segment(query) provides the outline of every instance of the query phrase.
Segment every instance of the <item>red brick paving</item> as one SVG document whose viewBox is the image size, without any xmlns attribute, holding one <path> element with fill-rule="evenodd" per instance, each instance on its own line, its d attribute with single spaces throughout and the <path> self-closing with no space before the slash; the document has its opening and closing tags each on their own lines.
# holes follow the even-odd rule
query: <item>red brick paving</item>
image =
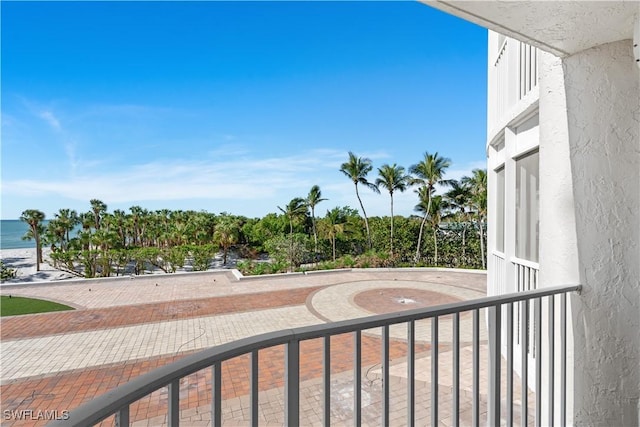
<svg viewBox="0 0 640 427">
<path fill-rule="evenodd" d="M 461 301 L 461 299 L 452 296 L 437 292 L 412 288 L 388 288 L 372 289 L 358 293 L 353 299 L 353 303 L 373 313 L 382 314 L 406 310 L 429 307 L 437 305 L 452 303 Z M 410 303 L 406 304 L 401 303 L 399 299 L 409 299 L 414 300 Z"/>
<path fill-rule="evenodd" d="M 304 304 L 309 295 L 325 286 L 280 291 L 138 305 L 13 317 L 0 320 L 0 338 L 5 340 L 91 330 L 178 319 Z M 158 367 L 165 365 L 194 352 L 184 352 L 177 355 L 156 357 L 82 370 L 65 372 L 51 376 L 26 378 L 9 382 L 0 387 L 1 410 L 72 410 L 83 403 Z M 249 394 L 249 356 L 245 355 L 223 363 L 222 398 L 226 399 Z M 206 369 L 181 380 L 181 410 L 206 405 L 211 401 L 211 369 Z M 259 387 L 261 391 L 284 385 L 284 346 L 262 350 L 259 354 L 260 374 Z M 300 350 L 301 382 L 322 376 L 322 339 L 301 342 Z M 351 333 L 331 338 L 332 356 L 331 367 L 333 374 L 353 369 L 353 339 Z M 130 407 L 132 421 L 166 414 L 167 390 L 160 389 Z M 380 363 L 380 338 L 362 334 L 362 367 Z M 403 358 L 406 354 L 406 342 L 391 339 L 390 344 L 390 359 Z M 2 426 L 46 425 L 46 421 L 25 421 L 3 420 Z M 417 344 L 416 353 L 428 351 L 428 344 Z M 438 297 L 435 303 L 431 300 L 429 305 L 442 303 Z M 407 293 L 406 297 L 416 299 Z"/>
<path fill-rule="evenodd" d="M 51 377 L 17 380 L 0 387 L 2 399 L 2 410 L 72 410 L 83 403 L 156 368 L 177 360 L 192 352 L 187 352 L 174 356 L 152 358 L 93 369 L 62 373 Z M 222 398 L 226 399 L 249 394 L 249 356 L 245 355 L 222 363 Z M 181 410 L 209 404 L 211 400 L 211 369 L 205 369 L 181 380 Z M 259 391 L 284 386 L 284 346 L 279 346 L 259 351 L 260 378 Z M 322 339 L 303 341 L 300 347 L 300 377 L 302 381 L 320 377 L 322 373 Z M 351 334 L 344 334 L 331 338 L 332 359 L 331 364 L 332 374 L 353 369 L 353 339 Z M 166 414 L 167 389 L 161 389 L 131 406 L 131 420 L 145 419 Z M 380 338 L 362 335 L 362 367 L 380 363 Z M 406 342 L 390 340 L 390 359 L 396 359 L 406 356 Z M 36 426 L 45 425 L 46 421 L 5 421 L 2 426 Z M 425 344 L 417 344 L 416 352 L 428 351 L 429 346 Z"/>
<path fill-rule="evenodd" d="M 96 309 L 90 309 L 10 317 L 0 319 L 0 339 L 4 340 L 36 337 L 57 334 L 86 331 L 139 324 L 248 311 L 303 304 L 310 294 L 325 287 L 320 286 L 280 291 L 187 300 Z"/>
</svg>

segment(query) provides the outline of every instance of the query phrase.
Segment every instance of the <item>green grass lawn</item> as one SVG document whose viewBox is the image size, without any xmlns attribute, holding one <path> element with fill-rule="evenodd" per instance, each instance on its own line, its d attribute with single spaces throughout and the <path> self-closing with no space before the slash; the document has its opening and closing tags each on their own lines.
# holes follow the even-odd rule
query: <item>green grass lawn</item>
<svg viewBox="0 0 640 427">
<path fill-rule="evenodd" d="M 57 311 L 73 310 L 73 308 L 65 305 L 49 301 L 29 298 L 18 297 L 0 296 L 0 317 L 7 316 L 27 314 L 48 312 Z"/>
</svg>

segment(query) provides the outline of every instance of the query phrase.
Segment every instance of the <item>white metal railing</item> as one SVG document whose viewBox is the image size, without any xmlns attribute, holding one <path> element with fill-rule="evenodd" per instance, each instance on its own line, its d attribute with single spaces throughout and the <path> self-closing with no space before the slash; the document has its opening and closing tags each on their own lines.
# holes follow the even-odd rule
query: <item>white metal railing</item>
<svg viewBox="0 0 640 427">
<path fill-rule="evenodd" d="M 520 316 L 520 308 L 516 308 L 516 316 L 518 320 L 518 333 L 516 337 L 516 345 L 525 347 L 530 359 L 535 359 L 537 342 L 534 338 L 539 324 L 538 320 L 535 317 L 528 315 L 534 310 L 530 302 L 526 316 Z M 511 261 L 514 267 L 515 275 L 515 287 L 516 292 L 524 292 L 538 289 L 538 284 L 539 264 L 534 262 L 512 256 Z M 525 328 L 520 328 L 519 322 L 522 317 L 523 320 Z M 527 335 L 528 340 L 523 340 L 523 334 Z"/>
<path fill-rule="evenodd" d="M 323 397 L 321 401 L 324 426 L 330 425 L 331 406 L 331 337 L 351 332 L 353 339 L 354 425 L 359 426 L 362 421 L 361 364 L 363 331 L 373 328 L 381 328 L 381 425 L 389 425 L 390 402 L 389 381 L 390 351 L 389 329 L 392 325 L 407 324 L 407 426 L 416 425 L 415 401 L 416 395 L 416 321 L 430 318 L 431 328 L 431 425 L 439 425 L 441 403 L 438 396 L 439 360 L 439 323 L 443 316 L 452 316 L 451 422 L 457 427 L 460 423 L 460 315 L 469 312 L 472 316 L 472 425 L 480 426 L 480 315 L 482 308 L 487 310 L 489 346 L 489 363 L 487 397 L 487 421 L 490 426 L 500 425 L 502 417 L 501 384 L 505 379 L 506 391 L 504 418 L 509 426 L 514 424 L 514 399 L 519 397 L 522 425 L 527 426 L 529 408 L 528 357 L 526 352 L 521 352 L 521 396 L 514 396 L 514 309 L 520 307 L 520 318 L 528 319 L 530 302 L 538 325 L 542 325 L 542 304 L 544 299 L 549 308 L 546 322 L 551 343 L 546 350 L 550 361 L 546 367 L 551 390 L 546 396 L 542 395 L 542 337 L 540 327 L 532 338 L 536 344 L 535 373 L 535 425 L 553 424 L 554 415 L 558 415 L 562 425 L 566 422 L 567 293 L 581 290 L 578 284 L 484 298 L 438 306 L 273 332 L 243 339 L 207 349 L 145 374 L 73 410 L 66 421 L 55 421 L 51 425 L 84 427 L 96 424 L 115 414 L 115 422 L 118 426 L 130 424 L 130 408 L 135 402 L 164 387 L 168 389 L 167 425 L 175 427 L 180 424 L 180 380 L 203 369 L 212 369 L 211 426 L 222 426 L 222 364 L 227 360 L 246 354 L 250 354 L 250 425 L 257 426 L 259 410 L 258 391 L 259 372 L 258 355 L 261 350 L 285 344 L 284 424 L 288 426 L 300 425 L 300 343 L 307 340 L 323 338 Z M 506 332 L 506 378 L 501 378 L 502 365 L 501 348 L 502 331 Z M 560 372 L 555 372 L 555 334 L 558 329 L 560 336 Z M 560 325 L 556 323 L 554 306 L 556 298 L 560 300 Z M 541 418 L 543 401 L 551 417 L 546 421 Z M 554 396 L 554 382 L 557 377 L 560 381 L 559 396 Z M 520 330 L 526 330 L 526 322 L 520 321 Z M 525 348 L 528 334 L 523 333 Z"/>
<path fill-rule="evenodd" d="M 503 253 L 493 252 L 492 257 L 493 263 L 491 271 L 493 272 L 493 289 L 491 290 L 492 294 L 497 295 L 502 295 L 508 293 L 506 279 L 506 272 L 505 257 Z"/>
</svg>

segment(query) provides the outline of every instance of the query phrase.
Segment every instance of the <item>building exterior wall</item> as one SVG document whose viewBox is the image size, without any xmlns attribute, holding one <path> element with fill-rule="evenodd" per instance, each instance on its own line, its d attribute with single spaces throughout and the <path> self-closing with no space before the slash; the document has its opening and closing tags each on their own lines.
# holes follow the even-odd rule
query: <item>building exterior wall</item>
<svg viewBox="0 0 640 427">
<path fill-rule="evenodd" d="M 640 74 L 633 58 L 631 40 L 625 40 L 595 47 L 563 59 L 563 67 L 568 129 L 568 141 L 571 164 L 580 282 L 584 287 L 583 294 L 573 300 L 575 360 L 574 409 L 575 423 L 581 425 L 638 425 L 640 421 L 640 185 Z"/>
<path fill-rule="evenodd" d="M 535 286 L 543 287 L 579 283 L 584 286 L 583 294 L 572 296 L 569 314 L 574 327 L 568 334 L 569 349 L 576 348 L 568 356 L 568 423 L 578 425 L 639 425 L 640 365 L 640 218 L 640 76 L 632 56 L 632 45 L 630 40 L 601 45 L 562 59 L 543 52 L 535 54 L 539 84 L 523 96 L 504 95 L 519 85 L 513 81 L 523 63 L 511 62 L 510 77 L 499 76 L 496 64 L 497 34 L 489 33 L 489 115 L 488 119 L 489 225 L 488 254 L 490 258 L 488 292 L 496 294 L 522 290 L 522 271 L 536 271 Z M 539 242 L 537 263 L 516 257 L 517 220 L 514 206 L 520 196 L 515 192 L 516 160 L 531 149 L 539 150 Z M 497 212 L 499 172 L 504 174 L 504 225 L 500 224 Z M 497 244 L 495 229 L 504 226 L 504 245 Z M 543 381 L 543 392 L 548 391 L 549 381 Z M 543 348 L 549 344 L 549 337 L 544 335 Z M 542 368 L 549 365 L 545 355 Z M 543 419 L 548 419 L 547 410 L 543 410 Z"/>
</svg>

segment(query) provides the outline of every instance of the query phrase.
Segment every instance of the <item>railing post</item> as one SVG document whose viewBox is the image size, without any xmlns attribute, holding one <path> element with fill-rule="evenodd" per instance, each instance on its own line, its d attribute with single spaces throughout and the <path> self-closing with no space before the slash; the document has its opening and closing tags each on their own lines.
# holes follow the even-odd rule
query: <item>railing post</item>
<svg viewBox="0 0 640 427">
<path fill-rule="evenodd" d="M 324 401 L 323 414 L 323 422 L 324 426 L 329 427 L 330 425 L 331 389 L 331 380 L 330 382 L 331 374 L 331 335 L 326 335 L 323 340 L 323 397 Z"/>
<path fill-rule="evenodd" d="M 539 297 L 534 300 L 534 345 L 535 369 L 535 400 L 536 404 L 535 413 L 535 426 L 542 426 L 542 413 L 541 409 L 542 403 L 542 352 L 541 350 L 542 336 L 541 332 L 542 328 L 541 321 L 542 317 L 541 298 Z"/>
<path fill-rule="evenodd" d="M 488 325 L 489 333 L 489 382 L 488 405 L 488 426 L 496 426 L 500 424 L 500 414 L 501 360 L 501 305 L 488 307 L 489 313 Z"/>
<path fill-rule="evenodd" d="M 555 385 L 554 383 L 555 371 L 554 373 L 555 365 L 555 325 L 554 312 L 555 308 L 554 299 L 553 295 L 548 298 L 548 330 L 549 344 L 548 348 L 549 360 L 549 372 L 548 376 L 549 390 L 548 402 L 549 408 L 549 415 L 548 426 L 553 427 L 554 423 L 554 389 Z"/>
<path fill-rule="evenodd" d="M 506 389 L 507 387 L 506 405 L 507 412 L 506 416 L 507 426 L 513 426 L 513 391 L 514 353 L 513 349 L 514 343 L 514 310 L 513 303 L 509 303 L 507 306 L 507 354 Z"/>
<path fill-rule="evenodd" d="M 437 315 L 431 319 L 431 373 L 431 426 L 439 426 L 438 413 L 438 405 L 439 401 L 438 397 L 438 352 L 439 354 L 438 345 L 438 333 L 439 319 Z"/>
<path fill-rule="evenodd" d="M 456 312 L 453 316 L 453 352 L 452 356 L 453 370 L 452 374 L 453 378 L 452 414 L 451 418 L 453 427 L 459 427 L 459 412 L 460 406 L 459 393 L 460 387 L 459 382 L 460 374 L 459 370 L 460 366 L 459 341 L 459 330 L 460 314 Z"/>
<path fill-rule="evenodd" d="M 179 425 L 180 414 L 179 413 L 179 391 L 180 379 L 170 382 L 168 389 L 169 398 L 168 407 L 168 425 L 171 427 L 178 427 Z"/>
<path fill-rule="evenodd" d="M 354 333 L 354 426 L 359 427 L 361 424 L 361 331 L 357 329 Z"/>
<path fill-rule="evenodd" d="M 211 406 L 212 416 L 212 425 L 215 427 L 220 427 L 222 424 L 222 412 L 221 408 L 222 394 L 221 388 L 222 384 L 222 378 L 221 361 L 212 366 L 212 401 Z"/>
<path fill-rule="evenodd" d="M 250 387 L 250 397 L 251 401 L 250 412 L 250 423 L 252 427 L 257 427 L 259 418 L 259 355 L 258 350 L 251 351 Z"/>
<path fill-rule="evenodd" d="M 389 326 L 385 325 L 382 329 L 382 352 L 381 356 L 382 362 L 382 382 L 383 380 L 382 389 L 383 394 L 382 397 L 382 418 L 381 423 L 383 427 L 389 426 L 389 389 L 390 391 L 389 384 Z"/>
<path fill-rule="evenodd" d="M 408 427 L 415 427 L 415 320 L 408 321 L 408 332 L 407 343 L 408 347 L 407 352 L 407 375 L 408 379 L 407 390 L 408 395 L 407 400 L 407 423 Z"/>
<path fill-rule="evenodd" d="M 566 392 L 567 370 L 567 315 L 566 311 L 567 307 L 567 293 L 561 293 L 561 311 L 560 313 L 561 327 L 560 331 L 561 335 L 561 375 L 560 392 L 561 396 L 560 403 L 561 404 L 560 411 L 560 425 L 565 426 L 566 424 Z"/>
<path fill-rule="evenodd" d="M 520 317 L 521 321 L 520 326 L 520 334 L 521 338 L 520 342 L 521 358 L 521 427 L 528 427 L 528 358 L 529 336 L 529 300 L 520 301 L 521 308 Z"/>
<path fill-rule="evenodd" d="M 299 425 L 299 341 L 293 339 L 286 344 L 285 388 L 285 425 L 290 426 L 295 426 Z"/>
<path fill-rule="evenodd" d="M 479 309 L 475 309 L 473 312 L 473 353 L 472 360 L 473 358 L 472 367 L 473 365 L 472 374 L 472 387 L 473 391 L 472 396 L 472 425 L 476 427 L 480 424 L 479 418 L 480 410 L 479 392 L 480 348 L 479 320 L 480 314 Z"/>
<path fill-rule="evenodd" d="M 120 409 L 115 415 L 115 427 L 128 427 L 130 422 L 129 419 L 130 418 L 130 414 L 129 405 L 126 405 L 126 406 Z"/>
</svg>

